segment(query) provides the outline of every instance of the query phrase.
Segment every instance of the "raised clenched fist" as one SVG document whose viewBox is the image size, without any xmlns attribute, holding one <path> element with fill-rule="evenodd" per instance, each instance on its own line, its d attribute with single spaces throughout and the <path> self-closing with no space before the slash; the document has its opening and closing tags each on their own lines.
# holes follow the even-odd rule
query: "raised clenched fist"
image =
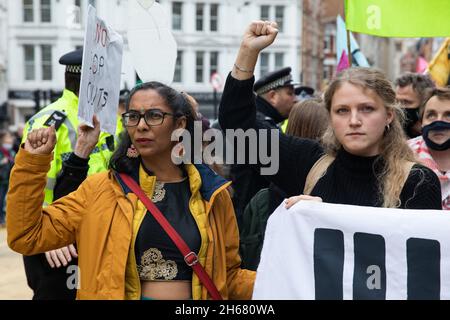
<svg viewBox="0 0 450 320">
<path fill-rule="evenodd" d="M 51 154 L 53 151 L 57 141 L 55 128 L 53 127 L 37 129 L 28 134 L 28 136 L 24 146 L 25 150 L 33 154 L 37 154 L 46 155 Z"/>
<path fill-rule="evenodd" d="M 244 34 L 242 42 L 242 46 L 250 50 L 253 50 L 259 52 L 273 43 L 278 33 L 278 26 L 276 22 L 264 21 L 253 21 L 249 26 Z"/>
</svg>

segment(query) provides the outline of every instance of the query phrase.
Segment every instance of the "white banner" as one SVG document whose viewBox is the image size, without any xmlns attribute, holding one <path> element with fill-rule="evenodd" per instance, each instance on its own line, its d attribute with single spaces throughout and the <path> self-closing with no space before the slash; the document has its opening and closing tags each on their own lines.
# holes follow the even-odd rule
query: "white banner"
<svg viewBox="0 0 450 320">
<path fill-rule="evenodd" d="M 88 12 L 88 19 L 85 36 L 82 73 L 79 100 L 79 119 L 93 127 L 92 119 L 94 114 L 98 115 L 101 125 L 101 130 L 114 135 L 116 130 L 119 99 L 123 49 L 123 40 L 121 36 L 107 25 L 106 22 L 96 16 L 96 9 L 90 5 Z"/>
<path fill-rule="evenodd" d="M 282 205 L 271 216 L 268 223 L 254 290 L 253 298 L 257 300 L 280 299 L 325 299 L 329 300 L 374 299 L 450 299 L 450 215 L 442 211 L 389 209 L 320 203 L 302 200 L 288 211 Z"/>
<path fill-rule="evenodd" d="M 157 81 L 169 85 L 173 82 L 177 56 L 177 44 L 171 30 L 170 22 L 165 11 L 160 4 L 150 0 L 129 0 L 129 22 L 127 35 L 134 66 L 141 80 L 145 82 L 152 81 Z"/>
</svg>

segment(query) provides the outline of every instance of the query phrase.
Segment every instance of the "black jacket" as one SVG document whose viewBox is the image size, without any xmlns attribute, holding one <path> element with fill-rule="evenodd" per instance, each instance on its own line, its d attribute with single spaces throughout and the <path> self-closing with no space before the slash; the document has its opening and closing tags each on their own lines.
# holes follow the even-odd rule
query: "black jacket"
<svg viewBox="0 0 450 320">
<path fill-rule="evenodd" d="M 268 188 L 269 182 L 265 177 L 261 176 L 259 170 L 256 169 L 249 165 L 237 164 L 231 165 L 230 174 L 234 191 L 233 200 L 239 227 L 242 223 L 242 216 L 246 207 L 250 201 L 260 189 Z M 256 117 L 258 120 L 266 124 L 269 129 L 279 129 L 278 124 L 285 120 L 273 106 L 264 99 L 258 96 L 257 96 L 255 101 L 257 110 Z M 249 150 L 248 146 L 245 150 Z"/>
<path fill-rule="evenodd" d="M 245 209 L 242 221 L 242 227 L 240 231 L 240 254 L 242 261 L 241 267 L 245 269 L 256 271 L 259 265 L 261 252 L 263 244 L 267 222 L 270 216 L 280 205 L 286 197 L 285 193 L 275 185 L 271 184 L 268 188 L 260 190 L 251 200 Z"/>
<path fill-rule="evenodd" d="M 351 154 L 342 148 L 337 152 L 336 159 L 329 167 L 325 174 L 317 183 L 310 195 L 322 198 L 324 202 L 331 203 L 378 207 L 382 206 L 382 197 L 378 178 L 385 167 L 384 159 L 380 156 L 368 157 L 362 157 Z M 280 132 L 278 137 L 279 147 L 279 169 L 277 173 L 266 178 L 275 184 L 285 192 L 288 197 L 302 194 L 308 173 L 324 152 L 320 144 L 316 141 L 285 135 Z M 257 119 L 255 102 L 252 91 L 254 79 L 240 81 L 233 78 L 230 74 L 227 80 L 220 107 L 219 120 L 223 129 L 266 129 L 267 125 Z M 413 209 L 428 209 L 441 210 L 441 188 L 439 180 L 432 170 L 420 164 L 415 164 L 404 185 L 399 198 L 400 202 L 400 208 Z M 267 144 L 270 145 L 270 139 L 266 136 Z"/>
</svg>

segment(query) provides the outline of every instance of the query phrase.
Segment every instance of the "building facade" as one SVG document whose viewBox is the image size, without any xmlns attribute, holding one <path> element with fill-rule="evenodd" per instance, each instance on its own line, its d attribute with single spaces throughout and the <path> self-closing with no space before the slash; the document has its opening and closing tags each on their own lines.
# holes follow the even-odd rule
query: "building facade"
<svg viewBox="0 0 450 320">
<path fill-rule="evenodd" d="M 303 0 L 302 17 L 302 45 L 301 49 L 302 55 L 302 75 L 301 80 L 302 84 L 312 87 L 316 89 L 321 89 L 324 75 L 322 71 L 323 70 L 324 54 L 324 27 L 322 19 L 324 1 L 320 0 Z"/>
<path fill-rule="evenodd" d="M 233 0 L 187 0 L 181 1 L 161 0 L 158 1 L 165 10 L 178 46 L 178 56 L 173 87 L 190 93 L 199 101 L 202 112 L 210 118 L 214 118 L 214 98 L 211 75 L 218 72 L 224 83 L 236 56 L 243 32 L 250 22 L 257 19 L 278 21 L 280 28 L 280 33 L 275 44 L 262 53 L 255 72 L 257 78 L 267 72 L 286 66 L 292 67 L 295 81 L 300 80 L 301 68 L 301 21 L 302 3 L 294 0 L 259 0 L 255 1 Z M 83 45 L 88 3 L 96 5 L 98 15 L 107 21 L 109 25 L 124 37 L 124 52 L 121 83 L 123 88 L 132 88 L 138 80 L 129 49 L 126 35 L 128 15 L 128 0 L 1 0 L 5 3 L 5 11 L 10 18 L 6 23 L 7 44 L 4 53 L 7 67 L 8 102 L 11 113 L 11 125 L 14 126 L 24 122 L 36 112 L 36 100 L 39 100 L 39 106 L 43 107 L 58 95 L 64 85 L 64 67 L 58 64 L 59 57 L 65 53 Z M 2 63 L 2 46 L 0 50 L 0 67 Z M 4 20 L 0 19 L 0 28 Z M 3 13 L 0 6 L 0 17 Z"/>
</svg>

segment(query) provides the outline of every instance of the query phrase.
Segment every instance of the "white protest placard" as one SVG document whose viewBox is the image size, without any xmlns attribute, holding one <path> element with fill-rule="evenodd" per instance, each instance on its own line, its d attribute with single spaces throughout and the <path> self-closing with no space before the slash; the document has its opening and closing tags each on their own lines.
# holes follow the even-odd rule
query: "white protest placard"
<svg viewBox="0 0 450 320">
<path fill-rule="evenodd" d="M 168 18 L 166 13 L 159 3 L 157 3 L 152 0 L 129 0 L 129 22 L 127 36 L 133 62 L 135 68 L 141 80 L 145 82 L 152 81 L 157 81 L 169 85 L 173 82 L 174 75 L 177 56 L 177 44 L 172 34 Z"/>
<path fill-rule="evenodd" d="M 363 299 L 392 300 L 415 299 L 450 299 L 450 215 L 443 211 L 390 209 L 330 204 L 307 201 L 302 201 L 287 211 L 282 204 L 269 219 L 255 285 L 253 299 L 260 300 L 283 299 L 292 300 L 312 300 L 316 299 L 339 300 Z"/>
<path fill-rule="evenodd" d="M 114 135 L 116 130 L 119 99 L 123 49 L 123 40 L 121 36 L 107 25 L 105 21 L 96 16 L 96 9 L 90 5 L 88 12 L 88 19 L 85 36 L 81 81 L 79 99 L 79 119 L 93 127 L 92 121 L 94 113 L 98 116 L 101 126 L 101 130 Z"/>
</svg>

